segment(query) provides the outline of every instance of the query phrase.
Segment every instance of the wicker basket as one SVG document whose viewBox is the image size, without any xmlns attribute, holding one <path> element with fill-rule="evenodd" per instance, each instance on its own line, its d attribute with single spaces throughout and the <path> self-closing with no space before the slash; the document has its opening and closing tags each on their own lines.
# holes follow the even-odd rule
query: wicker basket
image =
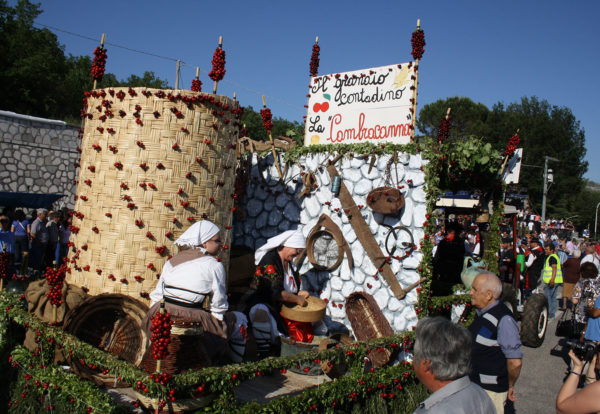
<svg viewBox="0 0 600 414">
<path fill-rule="evenodd" d="M 136 365 L 140 363 L 145 350 L 145 346 L 147 338 L 142 328 L 142 321 L 148 311 L 148 307 L 140 301 L 121 294 L 102 294 L 87 299 L 66 314 L 64 324 L 64 330 L 74 335 L 80 339 Z M 85 378 L 90 379 L 99 385 L 110 387 L 122 387 L 127 385 L 119 382 L 111 375 L 104 375 L 86 365 L 79 360 L 70 358 L 66 355 L 73 371 Z"/>
<path fill-rule="evenodd" d="M 292 321 L 301 322 L 316 322 L 322 320 L 326 312 L 326 303 L 321 299 L 310 295 L 307 299 L 307 306 L 304 307 L 299 305 L 289 306 L 284 303 L 281 308 L 281 316 Z"/>
<path fill-rule="evenodd" d="M 235 145 L 239 132 L 237 103 L 226 97 L 186 91 L 173 91 L 142 88 L 94 90 L 88 99 L 87 114 L 83 136 L 79 178 L 72 236 L 74 247 L 68 258 L 73 259 L 79 254 L 67 278 L 68 283 L 88 287 L 90 294 L 109 292 L 145 298 L 154 287 L 158 276 L 169 255 L 177 253 L 173 243 L 194 221 L 206 218 L 221 227 L 223 244 L 229 244 L 231 231 L 236 155 Z M 221 254 L 224 266 L 228 268 L 229 252 L 225 249 Z"/>
<path fill-rule="evenodd" d="M 356 339 L 360 341 L 364 341 L 376 338 L 385 337 L 394 335 L 394 331 L 380 309 L 373 297 L 367 293 L 363 292 L 356 292 L 347 297 L 346 304 L 346 313 L 354 332 Z M 374 367 L 380 367 L 388 363 L 394 354 L 383 347 L 381 350 L 370 350 L 368 355 Z"/>
<path fill-rule="evenodd" d="M 383 214 L 395 214 L 401 211 L 405 203 L 403 194 L 398 189 L 391 187 L 379 187 L 370 192 L 367 197 L 367 205 L 374 211 Z"/>
<path fill-rule="evenodd" d="M 162 360 L 161 365 L 161 372 L 165 372 L 173 375 L 191 369 L 197 369 L 209 366 L 211 362 L 209 357 L 200 338 L 203 333 L 202 324 L 195 320 L 187 319 L 172 315 L 173 324 L 171 329 L 170 342 L 167 347 L 168 353 L 166 359 Z M 156 372 L 156 361 L 152 356 L 152 344 L 147 347 L 140 366 L 143 370 L 149 373 Z"/>
</svg>

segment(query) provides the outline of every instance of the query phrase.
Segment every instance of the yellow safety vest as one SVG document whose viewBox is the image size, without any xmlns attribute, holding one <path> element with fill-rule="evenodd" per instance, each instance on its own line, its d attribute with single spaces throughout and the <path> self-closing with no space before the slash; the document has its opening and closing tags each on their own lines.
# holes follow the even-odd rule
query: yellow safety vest
<svg viewBox="0 0 600 414">
<path fill-rule="evenodd" d="M 556 272 L 554 283 L 558 284 L 563 283 L 562 271 L 559 256 L 556 254 L 550 254 L 546 259 L 544 267 L 542 273 L 544 283 L 549 283 L 552 277 L 553 270 L 549 263 L 550 258 L 553 257 L 555 258 L 557 263 Z"/>
</svg>

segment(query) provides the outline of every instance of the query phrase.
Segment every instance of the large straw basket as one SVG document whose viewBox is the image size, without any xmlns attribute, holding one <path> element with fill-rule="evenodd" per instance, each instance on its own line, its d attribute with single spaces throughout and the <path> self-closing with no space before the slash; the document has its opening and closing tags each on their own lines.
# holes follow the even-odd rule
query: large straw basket
<svg viewBox="0 0 600 414">
<path fill-rule="evenodd" d="M 142 321 L 148 311 L 147 305 L 136 299 L 120 294 L 103 294 L 86 299 L 66 314 L 64 322 L 64 330 L 92 345 L 115 355 L 124 360 L 136 365 L 140 363 L 144 354 L 147 337 L 142 328 Z M 126 385 L 118 383 L 112 375 L 103 375 L 97 370 L 92 369 L 83 362 L 67 356 L 72 369 L 80 375 L 93 381 L 99 385 L 111 387 L 121 387 Z"/>
<path fill-rule="evenodd" d="M 365 292 L 354 292 L 346 300 L 346 313 L 351 325 L 357 340 L 362 341 L 383 337 L 392 336 L 394 332 L 381 310 L 372 296 Z M 384 348 L 368 351 L 368 356 L 374 367 L 380 367 L 388 363 L 392 356 L 392 352 Z"/>
<path fill-rule="evenodd" d="M 82 152 L 72 237 L 75 246 L 68 257 L 76 260 L 67 279 L 69 283 L 88 288 L 90 294 L 109 292 L 145 298 L 154 287 L 158 276 L 169 255 L 177 253 L 173 242 L 195 221 L 206 218 L 221 227 L 224 243 L 229 244 L 232 215 L 236 157 L 235 145 L 239 132 L 239 110 L 236 102 L 226 97 L 187 91 L 175 91 L 141 88 L 116 88 L 93 91 L 87 99 L 87 112 L 81 148 Z M 228 268 L 229 251 L 224 249 L 221 255 L 224 266 Z"/>
<path fill-rule="evenodd" d="M 326 304 L 321 298 L 310 296 L 306 299 L 307 305 L 303 307 L 299 305 L 289 306 L 284 303 L 281 308 L 281 315 L 287 319 L 298 322 L 316 322 L 322 320 L 326 312 Z"/>
</svg>

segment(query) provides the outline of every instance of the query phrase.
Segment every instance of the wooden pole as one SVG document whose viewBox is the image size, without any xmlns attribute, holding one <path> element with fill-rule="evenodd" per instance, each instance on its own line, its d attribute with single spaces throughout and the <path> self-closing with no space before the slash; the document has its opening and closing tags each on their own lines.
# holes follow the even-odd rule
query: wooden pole
<svg viewBox="0 0 600 414">
<path fill-rule="evenodd" d="M 274 158 L 274 162 L 279 175 L 281 181 L 283 181 L 283 175 L 281 169 L 275 149 L 274 142 L 271 132 L 270 130 L 268 133 L 271 145 L 272 153 Z M 262 97 L 263 109 L 266 109 L 266 102 L 265 97 L 263 94 Z"/>
<path fill-rule="evenodd" d="M 213 94 L 216 94 L 217 92 L 218 81 L 214 81 L 213 88 Z M 221 48 L 222 48 L 223 38 L 223 36 L 220 36 L 219 39 L 219 43 L 218 47 Z M 264 101 L 264 98 L 263 99 Z"/>
<path fill-rule="evenodd" d="M 413 92 L 413 102 L 412 127 L 412 132 L 411 139 L 413 140 L 415 139 L 416 129 L 417 107 L 417 95 L 419 70 L 415 70 L 415 82 L 414 84 L 415 88 Z M 420 18 L 417 21 L 417 29 L 420 29 Z M 415 62 L 415 66 L 418 67 L 419 65 L 419 58 Z"/>
<path fill-rule="evenodd" d="M 175 88 L 176 90 L 179 89 L 179 85 L 180 67 L 180 62 L 179 58 L 176 62 L 176 71 L 175 84 Z"/>
<path fill-rule="evenodd" d="M 199 74 L 200 68 L 198 67 L 196 67 L 196 73 L 195 75 L 197 79 L 199 78 Z"/>
<path fill-rule="evenodd" d="M 101 39 L 101 48 L 104 48 L 105 41 L 105 37 L 106 37 L 105 33 L 103 33 Z M 92 90 L 95 90 L 97 86 L 97 80 L 94 80 L 93 82 L 93 86 Z"/>
</svg>

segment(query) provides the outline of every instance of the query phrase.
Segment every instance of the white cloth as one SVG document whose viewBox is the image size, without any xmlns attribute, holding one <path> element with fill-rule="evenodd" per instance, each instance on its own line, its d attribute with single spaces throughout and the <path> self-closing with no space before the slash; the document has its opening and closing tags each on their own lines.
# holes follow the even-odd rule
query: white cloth
<svg viewBox="0 0 600 414">
<path fill-rule="evenodd" d="M 299 288 L 296 283 L 294 276 L 291 273 L 287 272 L 284 268 L 284 289 L 288 292 L 296 294 L 298 293 Z M 289 263 L 290 266 L 292 266 L 292 263 Z"/>
<path fill-rule="evenodd" d="M 174 267 L 168 262 L 164 265 L 161 276 L 156 287 L 150 295 L 153 304 L 160 301 L 164 297 L 191 304 L 200 304 L 208 294 L 212 293 L 210 308 L 211 314 L 219 320 L 223 320 L 223 315 L 228 309 L 228 303 L 226 289 L 226 276 L 224 266 L 212 256 L 208 255 L 182 263 Z"/>
<path fill-rule="evenodd" d="M 581 265 L 587 262 L 591 262 L 592 263 L 600 270 L 600 261 L 596 255 L 595 253 L 593 254 L 586 254 L 586 256 L 582 259 L 580 263 Z"/>
<path fill-rule="evenodd" d="M 196 222 L 181 235 L 175 242 L 176 245 L 181 246 L 197 247 L 208 241 L 214 236 L 220 232 L 219 227 L 207 220 L 202 220 Z"/>
<path fill-rule="evenodd" d="M 258 265 L 265 254 L 272 249 L 282 246 L 293 248 L 298 248 L 302 249 L 306 247 L 306 241 L 300 229 L 296 230 L 289 230 L 271 238 L 269 238 L 265 244 L 255 251 L 255 264 Z"/>
</svg>

